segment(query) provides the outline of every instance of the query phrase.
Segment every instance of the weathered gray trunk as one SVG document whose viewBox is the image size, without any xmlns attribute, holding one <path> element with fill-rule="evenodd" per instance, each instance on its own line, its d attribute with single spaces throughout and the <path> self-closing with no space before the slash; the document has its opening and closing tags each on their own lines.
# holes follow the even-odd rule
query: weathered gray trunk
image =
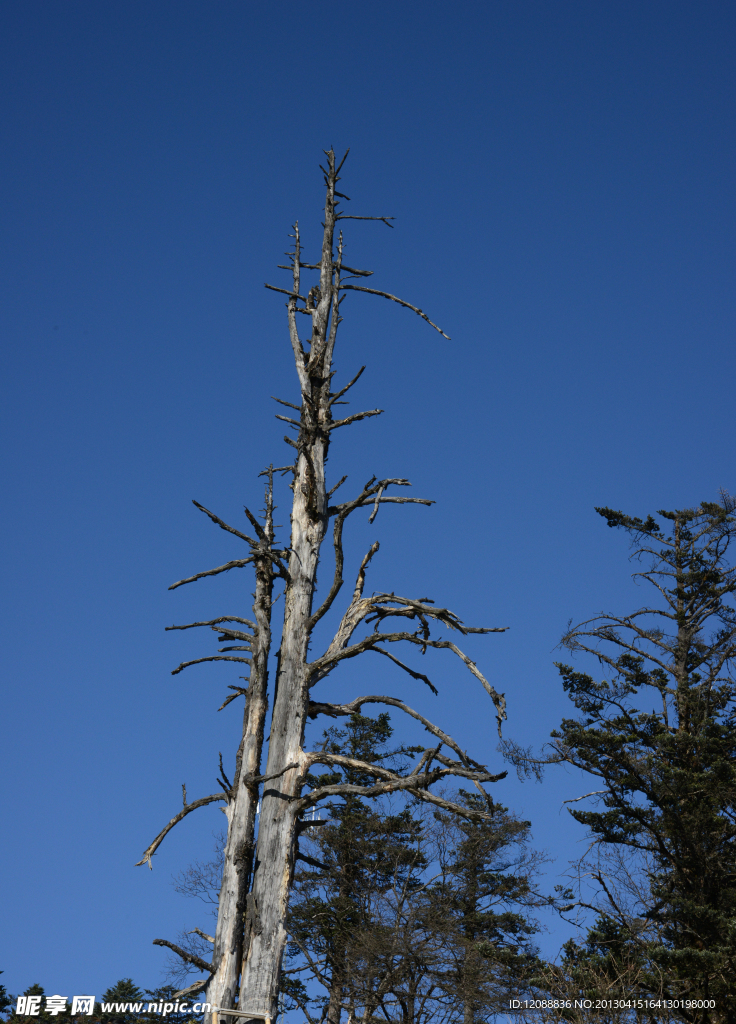
<svg viewBox="0 0 736 1024">
<path fill-rule="evenodd" d="M 254 780 L 260 773 L 265 721 L 267 711 L 268 661 L 271 645 L 271 610 L 274 572 L 269 558 L 256 556 L 256 590 L 253 608 L 256 626 L 251 644 L 252 661 L 243 722 L 243 733 L 237 757 L 231 800 L 227 807 L 228 828 L 212 963 L 216 969 L 207 987 L 207 1000 L 213 1007 L 236 1008 L 243 951 L 243 939 L 248 907 L 248 895 L 253 865 L 255 842 L 255 823 L 260 785 Z M 273 539 L 273 507 L 272 484 L 272 479 L 266 495 L 266 522 L 261 547 L 270 549 Z M 204 1024 L 211 1024 L 211 1014 L 205 1014 Z"/>
<path fill-rule="evenodd" d="M 254 916 L 246 928 L 240 999 L 242 1009 L 276 1016 L 282 955 L 286 940 L 285 920 L 296 851 L 297 810 L 294 805 L 303 785 L 305 758 L 302 746 L 309 699 L 306 667 L 312 608 L 320 550 L 327 525 L 324 463 L 329 443 L 331 358 L 336 328 L 336 304 L 330 326 L 330 313 L 338 287 L 333 282 L 334 187 L 335 183 L 334 156 L 330 154 L 319 294 L 313 314 L 309 354 L 304 354 L 295 332 L 294 299 L 290 301 L 290 324 L 301 389 L 301 427 L 296 447 L 299 452 L 294 476 L 289 573 L 285 591 L 285 611 L 266 771 L 273 778 L 264 785 L 252 894 Z M 299 241 L 297 236 L 293 292 L 299 291 Z"/>
<path fill-rule="evenodd" d="M 234 783 L 234 799 L 227 808 L 228 827 L 213 956 L 213 963 L 217 968 L 207 987 L 207 1000 L 211 1005 L 226 1008 L 235 1008 L 238 994 L 248 890 L 253 859 L 255 822 L 259 786 L 250 784 L 242 777 L 259 773 L 264 721 L 266 712 L 265 683 L 253 692 L 253 676 L 251 676 L 244 732 L 239 753 L 241 767 Z M 211 1016 L 206 1014 L 205 1024 L 210 1024 Z"/>
</svg>

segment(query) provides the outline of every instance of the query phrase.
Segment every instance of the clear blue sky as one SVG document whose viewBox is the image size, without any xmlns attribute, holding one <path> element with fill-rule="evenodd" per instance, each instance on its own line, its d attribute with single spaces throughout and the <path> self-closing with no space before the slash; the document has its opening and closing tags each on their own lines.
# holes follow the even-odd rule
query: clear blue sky
<svg viewBox="0 0 736 1024">
<path fill-rule="evenodd" d="M 147 988 L 160 984 L 165 953 L 150 942 L 208 922 L 206 912 L 172 892 L 171 875 L 209 853 L 223 815 L 214 807 L 193 814 L 163 845 L 152 872 L 132 865 L 180 804 L 182 781 L 192 798 L 214 792 L 218 750 L 232 763 L 240 706 L 214 713 L 237 670 L 205 665 L 172 678 L 170 668 L 209 649 L 207 639 L 162 631 L 166 624 L 248 611 L 251 580 L 235 573 L 168 593 L 169 582 L 237 556 L 241 550 L 191 506 L 192 497 L 238 523 L 244 503 L 260 508 L 259 469 L 289 457 L 269 394 L 293 400 L 297 393 L 281 299 L 262 285 L 279 282 L 289 226 L 299 217 L 309 258 L 319 242 L 322 148 L 351 149 L 343 183 L 355 213 L 396 215 L 396 230 L 366 223 L 347 226 L 348 263 L 376 270 L 375 283 L 421 306 L 453 339 L 449 344 L 408 311 L 361 295 L 348 298 L 336 364 L 342 381 L 367 363 L 353 408 L 386 408 L 385 416 L 342 432 L 330 458 L 332 478 L 350 472 L 346 493 L 373 474 L 408 476 L 433 508 L 384 509 L 373 527 L 356 522 L 350 533 L 351 558 L 381 539 L 369 586 L 440 599 L 473 624 L 511 626 L 505 635 L 474 639 L 469 649 L 509 703 L 508 736 L 540 745 L 566 711 L 552 652 L 568 619 L 633 608 L 644 598 L 630 583 L 626 544 L 592 510 L 603 503 L 637 514 L 693 504 L 736 486 L 734 464 L 734 4 L 675 0 L 329 4 L 111 0 L 6 0 L 0 12 L 2 96 L 2 215 L 3 629 L 2 980 L 16 994 L 35 980 L 59 994 L 96 993 L 126 974 Z M 479 686 L 438 654 L 430 672 L 441 690 L 437 699 L 384 666 L 345 669 L 340 692 L 401 694 L 446 725 L 479 759 L 498 764 L 492 707 Z M 540 785 L 507 780 L 493 794 L 533 823 L 536 844 L 550 852 L 549 887 L 580 848 L 581 832 L 560 806 L 586 789 L 585 780 L 560 770 Z M 567 933 L 550 921 L 547 952 Z"/>
</svg>

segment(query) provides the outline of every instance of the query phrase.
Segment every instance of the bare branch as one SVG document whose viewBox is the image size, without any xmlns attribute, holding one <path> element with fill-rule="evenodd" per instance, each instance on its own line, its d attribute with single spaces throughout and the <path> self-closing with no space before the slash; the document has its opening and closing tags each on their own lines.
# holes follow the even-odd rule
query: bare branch
<svg viewBox="0 0 736 1024">
<path fill-rule="evenodd" d="M 254 561 L 253 556 L 250 556 L 244 559 L 233 560 L 216 568 L 198 573 L 191 577 L 180 580 L 169 586 L 169 590 L 175 589 L 182 585 L 189 583 L 208 576 L 212 576 L 229 570 L 236 567 L 242 567 Z M 169 627 L 172 628 L 187 628 L 185 627 Z"/>
<path fill-rule="evenodd" d="M 326 495 L 326 498 L 329 499 L 336 491 L 347 479 L 347 475 L 344 475 L 331 489 Z"/>
<path fill-rule="evenodd" d="M 495 775 L 485 774 L 481 777 L 458 769 L 436 769 L 423 775 L 385 779 L 373 786 L 363 786 L 347 783 L 324 786 L 312 791 L 298 801 L 299 810 L 327 797 L 343 795 L 357 795 L 365 797 L 373 797 L 400 791 L 408 791 L 419 799 L 441 807 L 469 820 L 490 819 L 492 815 L 477 810 L 473 810 L 443 799 L 430 792 L 427 786 L 448 775 L 457 775 L 479 781 L 499 781 L 507 776 L 507 771 Z"/>
<path fill-rule="evenodd" d="M 330 400 L 330 405 L 334 404 L 339 399 L 354 385 L 364 372 L 366 367 L 363 365 L 353 379 L 343 388 L 332 396 Z"/>
<path fill-rule="evenodd" d="M 289 333 L 302 395 L 308 394 L 309 384 L 306 368 L 307 357 L 299 337 L 296 323 L 297 297 L 299 295 L 301 270 L 300 261 L 301 248 L 298 221 L 294 225 L 294 231 L 295 245 L 293 257 L 293 292 L 290 296 L 287 304 Z"/>
<path fill-rule="evenodd" d="M 374 272 L 367 270 L 362 270 L 355 268 L 350 267 L 342 263 L 341 269 L 355 276 L 362 277 L 372 276 Z"/>
<path fill-rule="evenodd" d="M 350 267 L 342 263 L 340 269 L 346 271 L 350 274 L 363 277 L 372 276 L 374 271 L 362 270 Z M 312 264 L 301 262 L 300 266 L 306 269 L 321 270 L 321 264 Z M 278 265 L 278 269 L 293 270 L 292 266 Z"/>
<path fill-rule="evenodd" d="M 191 803 L 185 805 L 184 809 L 177 814 L 161 831 L 145 851 L 141 860 L 134 865 L 140 866 L 147 862 L 152 871 L 151 858 L 169 831 L 177 824 L 188 814 L 201 807 L 217 801 L 226 801 L 226 797 L 222 793 L 218 793 L 200 799 Z"/>
<path fill-rule="evenodd" d="M 373 510 L 369 518 L 369 524 L 373 523 L 376 517 L 383 494 L 385 488 L 384 485 L 381 485 L 377 493 L 374 503 Z"/>
<path fill-rule="evenodd" d="M 506 717 L 506 706 L 505 695 L 496 691 L 469 657 L 451 641 L 430 639 L 427 619 L 437 619 L 454 628 L 466 631 L 457 617 L 446 609 L 437 609 L 391 595 L 377 595 L 376 597 L 352 603 L 345 615 L 332 642 L 323 656 L 307 666 L 311 687 L 327 675 L 340 661 L 357 656 L 381 643 L 408 642 L 425 650 L 429 648 L 451 650 L 481 683 L 495 704 L 499 736 L 502 724 Z M 373 616 L 381 619 L 391 616 L 418 618 L 423 622 L 424 628 L 422 634 L 405 632 L 383 633 L 375 632 L 348 646 L 347 642 L 360 621 Z M 406 608 L 395 609 L 380 603 L 386 600 L 403 604 Z M 504 632 L 503 627 L 493 631 Z"/>
<path fill-rule="evenodd" d="M 389 293 L 382 291 L 368 288 L 364 286 L 357 286 L 346 284 L 341 284 L 341 290 L 356 290 L 384 297 L 414 311 L 416 313 L 427 322 L 444 337 L 449 341 L 450 337 L 435 324 L 429 318 L 422 310 L 403 300 Z"/>
<path fill-rule="evenodd" d="M 184 960 L 211 974 L 216 970 L 213 965 L 208 963 L 199 957 L 182 949 L 182 948 L 167 940 L 159 939 L 155 939 L 151 944 L 168 947 Z"/>
<path fill-rule="evenodd" d="M 240 538 L 253 547 L 258 547 L 257 542 L 252 538 L 226 523 L 212 512 L 195 500 L 193 500 L 193 504 L 200 510 L 206 514 L 215 524 L 220 526 L 224 530 Z"/>
<path fill-rule="evenodd" d="M 263 285 L 268 289 L 288 295 L 291 298 L 303 301 L 306 303 L 307 300 L 306 297 L 300 295 L 292 291 L 276 287 L 266 283 Z"/>
<path fill-rule="evenodd" d="M 237 639 L 241 640 L 246 643 L 253 645 L 252 644 L 256 639 L 254 635 L 244 633 L 244 632 L 221 626 L 212 626 L 213 633 L 214 632 L 222 634 L 218 639 L 222 640 Z"/>
<path fill-rule="evenodd" d="M 405 671 L 413 678 L 424 682 L 436 696 L 438 691 L 429 678 L 424 674 L 416 671 L 410 668 L 389 652 L 382 648 L 378 647 L 372 647 L 371 650 L 388 658 Z"/>
<path fill-rule="evenodd" d="M 308 766 L 318 763 L 343 767 L 374 776 L 385 781 L 401 783 L 400 789 L 415 786 L 427 786 L 447 775 L 456 774 L 469 779 L 479 778 L 480 781 L 497 781 L 497 777 L 485 771 L 479 772 L 468 769 L 456 762 L 450 767 L 441 769 L 437 768 L 420 773 L 415 770 L 408 776 L 400 776 L 395 772 L 380 765 L 343 755 L 319 751 L 306 754 Z M 321 790 L 314 790 L 308 795 L 311 804 L 311 796 Z"/>
<path fill-rule="evenodd" d="M 350 219 L 357 220 L 362 220 L 381 221 L 391 228 L 395 226 L 389 222 L 395 219 L 394 217 L 382 217 L 362 216 L 338 214 L 335 219 L 338 220 Z"/>
<path fill-rule="evenodd" d="M 165 628 L 166 631 L 173 630 L 180 630 L 197 627 L 206 626 L 214 626 L 222 622 L 237 622 L 246 625 L 255 630 L 257 628 L 255 623 L 248 619 L 234 616 L 223 616 L 210 620 L 180 625 L 174 625 Z"/>
<path fill-rule="evenodd" d="M 314 718 L 321 713 L 333 717 L 344 717 L 354 715 L 363 705 L 378 703 L 398 708 L 421 723 L 427 731 L 431 733 L 456 752 L 464 763 L 480 770 L 485 770 L 485 766 L 471 759 L 459 746 L 454 739 L 418 712 L 399 699 L 380 695 L 371 695 L 357 698 L 348 704 L 340 705 L 325 703 L 310 702 L 308 716 Z"/>
<path fill-rule="evenodd" d="M 271 774 L 258 776 L 243 776 L 243 784 L 257 784 L 272 780 L 281 776 L 292 769 L 301 767 L 300 766 L 299 762 L 293 762 L 276 772 Z"/>
<path fill-rule="evenodd" d="M 272 400 L 287 407 L 291 408 L 297 411 L 301 411 L 301 406 L 289 402 L 276 397 L 277 396 L 271 396 Z"/>
<path fill-rule="evenodd" d="M 569 803 L 578 802 L 594 795 L 599 795 L 603 794 L 607 792 L 607 790 L 600 790 L 598 791 L 592 791 L 576 798 L 569 799 L 563 801 L 563 805 Z"/>
<path fill-rule="evenodd" d="M 234 686 L 227 687 L 236 691 L 228 696 L 218 709 L 218 712 L 223 709 L 239 696 L 247 696 L 248 690 L 243 688 Z"/>
<path fill-rule="evenodd" d="M 203 938 L 207 941 L 214 944 L 215 938 L 207 934 L 200 930 L 199 928 L 195 927 L 194 929 L 190 930 L 189 934 L 197 934 Z"/>
<path fill-rule="evenodd" d="M 338 420 L 331 423 L 328 428 L 331 431 L 338 428 L 366 418 L 373 417 L 382 414 L 384 410 L 376 409 L 354 414 L 341 420 Z M 284 417 L 278 417 L 276 418 L 287 419 Z"/>
<path fill-rule="evenodd" d="M 432 501 L 424 499 L 386 497 L 383 493 L 389 485 L 404 486 L 412 486 L 408 480 L 401 478 L 387 478 L 377 482 L 373 476 L 366 484 L 357 499 L 328 508 L 328 516 L 336 516 L 333 531 L 333 544 L 335 555 L 335 571 L 332 585 L 328 594 L 321 606 L 312 616 L 309 622 L 310 632 L 332 605 L 343 583 L 344 554 L 342 544 L 342 534 L 345 520 L 355 509 L 374 503 L 374 518 L 376 504 L 391 503 L 412 503 L 430 505 Z M 343 477 L 329 494 L 331 495 L 347 478 Z"/>
<path fill-rule="evenodd" d="M 308 856 L 300 851 L 296 852 L 296 859 L 304 862 L 312 866 L 326 871 L 329 870 L 322 862 Z"/>
<path fill-rule="evenodd" d="M 172 670 L 171 674 L 177 674 L 187 667 L 196 664 L 215 661 L 228 661 L 244 663 L 250 665 L 253 663 L 250 659 L 239 657 L 222 655 L 218 655 L 197 659 L 180 664 L 176 669 Z"/>
<path fill-rule="evenodd" d="M 172 999 L 181 999 L 186 996 L 192 995 L 206 989 L 207 981 L 204 979 L 200 979 L 183 989 L 173 993 Z"/>
</svg>

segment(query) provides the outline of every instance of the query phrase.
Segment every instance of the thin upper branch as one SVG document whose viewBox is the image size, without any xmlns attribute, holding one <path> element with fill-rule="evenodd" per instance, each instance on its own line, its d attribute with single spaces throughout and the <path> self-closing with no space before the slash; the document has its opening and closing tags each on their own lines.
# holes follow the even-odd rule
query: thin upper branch
<svg viewBox="0 0 736 1024">
<path fill-rule="evenodd" d="M 216 655 L 192 660 L 187 662 L 181 663 L 176 669 L 172 670 L 171 674 L 177 674 L 187 667 L 200 663 L 216 661 L 228 661 L 244 663 L 251 665 L 251 659 L 240 657 L 225 655 Z"/>
<path fill-rule="evenodd" d="M 171 998 L 177 1000 L 183 999 L 185 997 L 198 993 L 206 988 L 207 982 L 205 979 L 199 979 L 183 989 L 174 992 Z"/>
<path fill-rule="evenodd" d="M 384 649 L 376 646 L 369 649 L 388 658 L 394 663 L 405 671 L 413 678 L 417 680 L 423 681 L 436 696 L 439 692 L 427 675 L 412 669 L 397 658 L 392 654 Z"/>
<path fill-rule="evenodd" d="M 433 640 L 425 635 L 420 635 L 403 631 L 391 633 L 373 633 L 346 647 L 339 629 L 337 636 L 324 655 L 306 667 L 310 678 L 310 686 L 314 685 L 331 672 L 334 667 L 343 660 L 357 656 L 368 650 L 376 648 L 378 644 L 405 641 L 426 650 L 426 648 L 451 650 L 481 683 L 493 701 L 496 711 L 499 736 L 501 735 L 502 722 L 506 719 L 506 706 L 505 695 L 496 691 L 469 657 L 451 641 Z M 352 633 L 357 623 L 348 622 L 344 632 Z M 368 599 L 366 604 L 372 600 Z"/>
<path fill-rule="evenodd" d="M 328 429 L 331 431 L 338 428 L 366 418 L 373 417 L 381 414 L 385 411 L 381 409 L 374 409 L 354 414 L 341 420 L 334 421 L 330 423 Z M 285 417 L 276 417 L 278 418 L 285 419 Z"/>
<path fill-rule="evenodd" d="M 265 283 L 264 286 L 268 289 L 285 294 L 295 299 L 303 301 L 306 303 L 307 299 L 305 296 L 302 296 L 295 292 L 290 290 L 284 289 Z"/>
<path fill-rule="evenodd" d="M 358 380 L 366 369 L 364 364 L 352 380 L 338 392 L 331 396 L 330 401 L 330 405 L 332 405 L 342 397 Z"/>
<path fill-rule="evenodd" d="M 173 625 L 164 629 L 168 630 L 182 630 L 197 627 L 208 626 L 213 627 L 222 622 L 237 622 L 248 626 L 253 629 L 257 628 L 255 623 L 248 619 L 235 616 L 223 616 L 216 619 L 180 625 Z"/>
<path fill-rule="evenodd" d="M 364 286 L 358 286 L 347 284 L 341 284 L 341 290 L 356 290 L 384 297 L 414 311 L 416 313 L 449 341 L 450 337 L 435 324 L 429 318 L 421 309 L 389 293 L 379 290 L 368 288 Z"/>
<path fill-rule="evenodd" d="M 175 589 L 182 585 L 190 583 L 202 578 L 219 574 L 236 567 L 242 567 L 254 561 L 254 556 L 250 556 L 244 559 L 234 560 L 212 569 L 198 573 L 188 578 L 180 580 L 169 586 L 169 590 Z"/>
<path fill-rule="evenodd" d="M 257 542 L 252 538 L 226 523 L 219 517 L 202 505 L 193 499 L 192 502 L 197 508 L 208 516 L 213 522 L 224 530 L 231 533 L 244 541 L 254 548 L 258 546 Z"/>
<path fill-rule="evenodd" d="M 151 858 L 165 837 L 172 828 L 187 815 L 198 808 L 214 802 L 221 801 L 227 802 L 227 797 L 222 793 L 216 793 L 188 804 L 175 816 L 170 821 L 161 831 L 145 851 L 142 858 L 135 866 L 139 866 L 148 863 L 150 869 L 152 870 Z"/>
<path fill-rule="evenodd" d="M 343 220 L 347 219 L 362 220 L 379 221 L 384 223 L 388 226 L 392 228 L 395 226 L 389 222 L 395 219 L 394 217 L 368 216 L 362 216 L 339 214 L 336 218 L 336 220 Z"/>
<path fill-rule="evenodd" d="M 356 509 L 374 504 L 372 520 L 375 518 L 376 505 L 393 502 L 429 505 L 434 502 L 424 499 L 386 497 L 383 493 L 388 486 L 412 486 L 408 480 L 401 478 L 388 478 L 378 481 L 373 477 L 366 484 L 357 498 L 339 505 L 329 507 L 327 515 L 336 517 L 333 529 L 333 544 L 335 555 L 335 568 L 333 582 L 325 600 L 311 618 L 308 627 L 310 632 L 331 607 L 343 584 L 344 555 L 342 543 L 342 537 L 345 520 Z M 370 558 L 378 549 L 377 545 L 372 548 Z M 367 562 L 364 562 L 359 573 L 363 571 Z"/>
</svg>

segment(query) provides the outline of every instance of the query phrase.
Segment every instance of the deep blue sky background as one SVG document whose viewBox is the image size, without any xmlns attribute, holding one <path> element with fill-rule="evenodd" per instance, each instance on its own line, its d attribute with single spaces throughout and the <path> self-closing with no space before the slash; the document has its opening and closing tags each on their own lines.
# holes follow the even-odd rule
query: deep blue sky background
<svg viewBox="0 0 736 1024">
<path fill-rule="evenodd" d="M 209 923 L 205 910 L 173 893 L 170 876 L 210 852 L 222 813 L 210 807 L 193 815 L 168 838 L 150 871 L 132 865 L 180 804 L 182 781 L 192 799 L 214 791 L 218 749 L 231 764 L 241 715 L 239 703 L 214 713 L 238 670 L 204 665 L 172 678 L 176 663 L 212 651 L 208 638 L 162 631 L 165 624 L 247 612 L 251 580 L 236 573 L 167 593 L 169 582 L 238 556 L 241 549 L 191 506 L 194 497 L 238 525 L 244 503 L 260 508 L 259 469 L 289 458 L 269 395 L 297 396 L 282 301 L 262 283 L 280 283 L 289 227 L 299 217 L 308 259 L 317 255 L 323 187 L 317 166 L 324 146 L 352 147 L 342 183 L 356 213 L 396 215 L 396 231 L 372 223 L 347 225 L 347 262 L 376 270 L 375 283 L 419 305 L 453 337 L 449 344 L 408 311 L 361 295 L 348 298 L 336 362 L 341 381 L 368 363 L 352 409 L 383 407 L 385 416 L 340 433 L 330 460 L 333 481 L 348 470 L 347 494 L 373 474 L 409 476 L 417 494 L 438 499 L 432 509 L 384 509 L 373 527 L 355 521 L 349 534 L 351 558 L 381 539 L 369 586 L 440 599 L 471 623 L 511 626 L 503 636 L 473 639 L 468 648 L 509 702 L 508 736 L 539 746 L 566 711 L 552 652 L 568 619 L 630 609 L 645 600 L 630 582 L 626 539 L 608 531 L 593 506 L 607 504 L 638 514 L 712 498 L 734 481 L 734 4 L 654 0 L 349 4 L 75 0 L 63 3 L 10 0 L 0 10 L 2 118 L 3 563 L 3 709 L 2 980 L 13 993 L 38 980 L 51 992 L 97 994 L 124 974 L 146 987 L 159 985 L 166 954 L 150 941 Z M 345 668 L 340 693 L 399 693 L 442 722 L 481 760 L 498 764 L 492 709 L 480 686 L 439 654 L 429 670 L 442 691 L 437 698 L 384 665 Z M 536 845 L 549 851 L 548 887 L 581 848 L 582 834 L 560 805 L 591 787 L 561 770 L 539 785 L 508 779 L 493 794 L 533 822 Z M 549 920 L 542 947 L 552 953 L 569 931 Z"/>
</svg>

